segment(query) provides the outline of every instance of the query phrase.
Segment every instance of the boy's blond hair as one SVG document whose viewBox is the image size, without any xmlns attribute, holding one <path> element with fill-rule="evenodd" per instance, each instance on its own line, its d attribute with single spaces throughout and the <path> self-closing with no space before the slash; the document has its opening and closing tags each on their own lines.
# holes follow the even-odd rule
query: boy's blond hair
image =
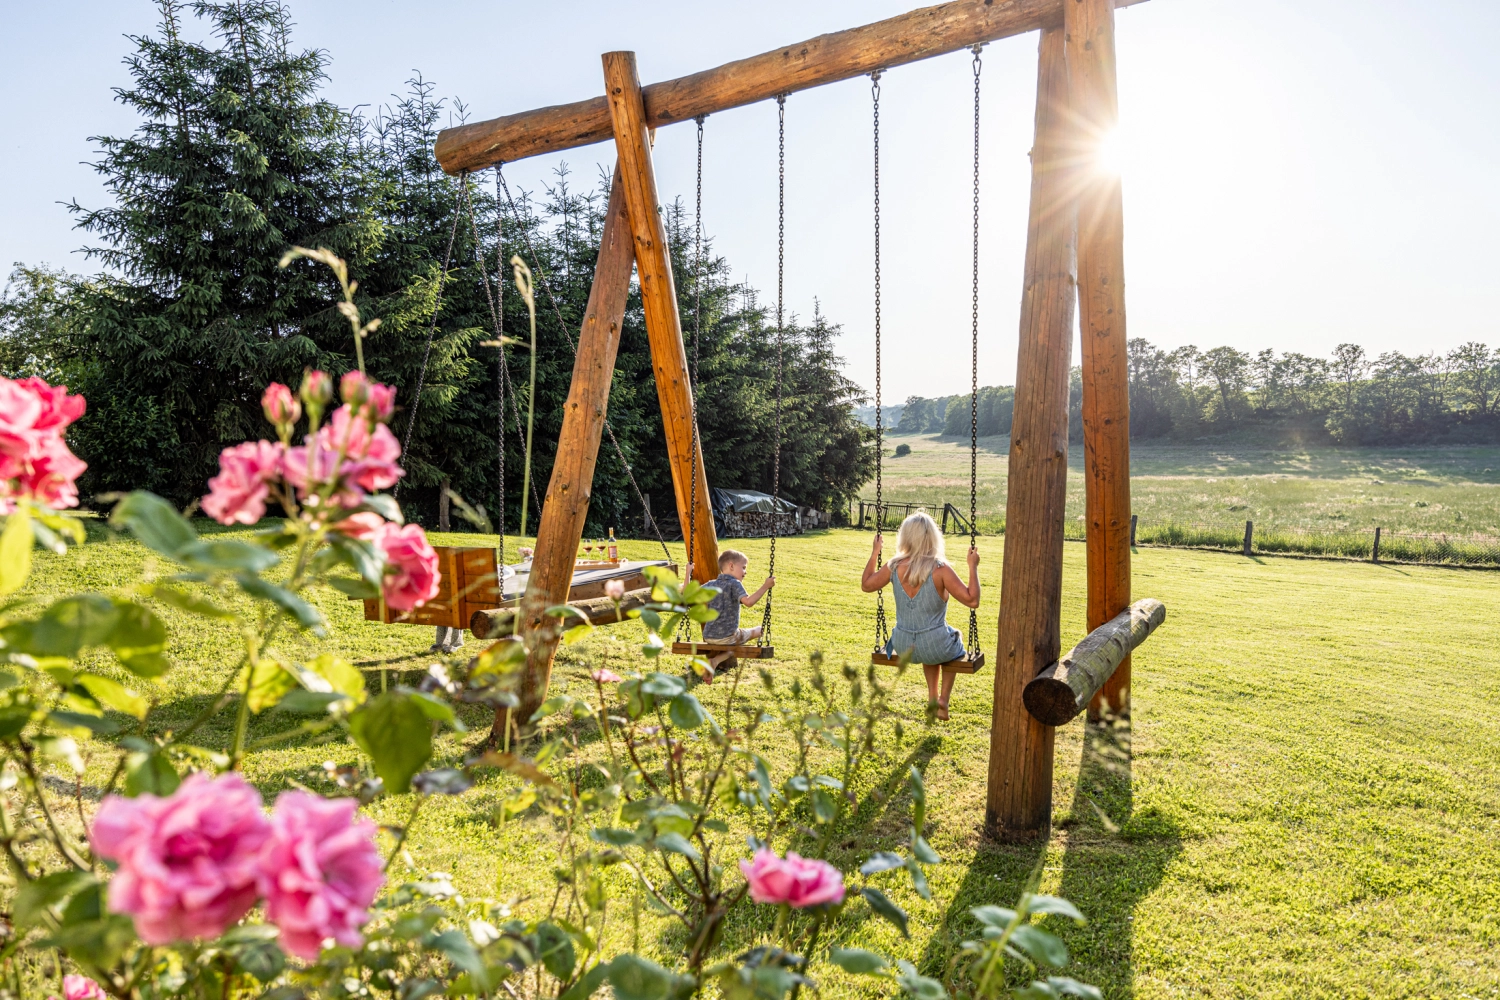
<svg viewBox="0 0 1500 1000">
<path fill-rule="evenodd" d="M 737 550 L 731 549 L 726 549 L 721 551 L 718 557 L 718 567 L 722 573 L 728 565 L 735 564 L 743 564 L 748 565 L 748 557 L 743 553 Z"/>
</svg>

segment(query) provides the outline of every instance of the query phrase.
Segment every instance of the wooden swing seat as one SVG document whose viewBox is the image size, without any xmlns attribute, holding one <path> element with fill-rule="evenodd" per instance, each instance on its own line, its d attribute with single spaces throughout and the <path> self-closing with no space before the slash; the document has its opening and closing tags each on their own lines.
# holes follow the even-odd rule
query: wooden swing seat
<svg viewBox="0 0 1500 1000">
<path fill-rule="evenodd" d="M 940 664 L 943 669 L 952 669 L 955 673 L 966 674 L 973 674 L 983 669 L 985 662 L 985 654 L 980 651 L 976 653 L 967 653 L 962 657 Z M 878 666 L 896 666 L 900 664 L 900 658 L 876 652 L 871 655 L 871 663 Z"/>
<path fill-rule="evenodd" d="M 673 643 L 671 652 L 675 655 L 697 655 L 709 658 L 726 653 L 738 659 L 770 659 L 775 657 L 774 647 L 750 645 L 728 645 L 700 642 L 684 642 L 678 641 Z"/>
</svg>

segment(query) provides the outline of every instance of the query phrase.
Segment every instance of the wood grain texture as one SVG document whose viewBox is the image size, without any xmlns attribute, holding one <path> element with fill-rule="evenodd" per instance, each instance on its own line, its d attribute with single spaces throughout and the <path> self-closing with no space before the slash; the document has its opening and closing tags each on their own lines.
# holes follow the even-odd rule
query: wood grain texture
<svg viewBox="0 0 1500 1000">
<path fill-rule="evenodd" d="M 1138 601 L 1092 632 L 1080 643 L 1026 685 L 1023 698 L 1027 711 L 1037 720 L 1047 726 L 1063 726 L 1085 709 L 1122 662 L 1164 622 L 1167 610 L 1161 601 L 1149 598 Z"/>
<path fill-rule="evenodd" d="M 726 652 L 737 659 L 772 659 L 775 655 L 774 646 L 728 645 L 709 643 L 674 642 L 671 650 L 674 655 L 695 655 L 710 657 Z"/>
<path fill-rule="evenodd" d="M 1123 211 L 1120 178 L 1096 167 L 1082 170 L 1078 215 L 1078 265 L 1082 366 L 1085 498 L 1087 546 L 1087 623 L 1092 632 L 1130 604 L 1131 581 L 1129 535 L 1130 510 L 1128 365 L 1123 252 Z M 1118 121 L 1114 35 L 1114 8 L 1110 0 L 1064 0 L 1064 19 L 1072 103 L 1080 122 L 1081 155 L 1087 159 Z M 1126 658 L 1090 708 L 1090 718 L 1098 718 L 1105 710 L 1122 715 L 1129 712 L 1130 662 Z"/>
<path fill-rule="evenodd" d="M 831 33 L 694 74 L 643 88 L 644 122 L 653 128 L 815 87 L 865 75 L 871 72 L 965 49 L 973 45 L 1062 23 L 1064 0 L 955 0 L 856 28 Z M 443 130 L 435 143 L 435 156 L 449 175 L 604 141 L 614 134 L 608 97 L 544 108 Z M 1145 0 L 1114 0 L 1117 6 L 1128 6 Z"/>
<path fill-rule="evenodd" d="M 1009 451 L 1006 543 L 1003 556 L 985 821 L 988 835 L 1011 842 L 1044 837 L 1050 825 L 1054 733 L 1025 712 L 1022 696 L 1026 684 L 1059 656 L 1064 514 L 1066 498 L 1070 356 L 1076 292 L 1076 206 L 1068 146 L 1072 135 L 1064 41 L 1061 28 L 1048 28 L 1041 33 L 1030 204 L 1022 300 L 1014 414 Z"/>
<path fill-rule="evenodd" d="M 974 674 L 982 670 L 986 662 L 984 651 L 979 652 L 939 664 L 940 669 L 948 670 L 956 674 Z M 871 664 L 878 666 L 899 666 L 901 662 L 900 657 L 890 656 L 880 653 L 876 653 L 871 655 Z"/>
<path fill-rule="evenodd" d="M 612 182 L 592 288 L 579 337 L 572 380 L 563 415 L 554 465 L 544 501 L 524 607 L 530 611 L 521 635 L 530 642 L 516 718 L 527 720 L 546 697 L 558 635 L 556 628 L 542 628 L 541 609 L 568 601 L 577 553 L 589 507 L 593 479 L 629 291 L 634 252 L 621 171 L 618 165 Z"/>
<path fill-rule="evenodd" d="M 718 548 L 701 448 L 693 448 L 693 391 L 690 381 L 673 274 L 659 200 L 634 52 L 614 52 L 603 55 L 605 81 L 631 231 L 656 385 L 680 521 L 685 533 L 691 523 L 695 525 L 693 578 L 705 584 L 717 577 Z M 691 517 L 693 476 L 697 478 L 697 517 Z"/>
<path fill-rule="evenodd" d="M 650 602 L 651 587 L 626 592 L 618 603 L 608 598 L 595 598 L 584 600 L 570 600 L 568 604 L 588 617 L 589 621 L 595 625 L 611 624 L 627 620 L 629 612 L 643 607 Z M 468 627 L 476 639 L 484 640 L 501 638 L 514 634 L 515 608 L 488 608 L 474 610 L 468 622 Z"/>
</svg>

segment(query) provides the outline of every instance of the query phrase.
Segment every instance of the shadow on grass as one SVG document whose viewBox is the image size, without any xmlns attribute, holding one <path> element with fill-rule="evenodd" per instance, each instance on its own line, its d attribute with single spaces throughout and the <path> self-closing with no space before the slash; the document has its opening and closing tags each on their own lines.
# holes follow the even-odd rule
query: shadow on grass
<svg viewBox="0 0 1500 1000">
<path fill-rule="evenodd" d="M 1068 974 L 1100 987 L 1109 998 L 1129 998 L 1135 995 L 1134 913 L 1141 901 L 1158 887 L 1166 869 L 1181 851 L 1181 833 L 1173 821 L 1153 807 L 1138 811 L 1133 800 L 1131 730 L 1128 719 L 1085 725 L 1083 753 L 1071 808 L 1058 827 L 1065 829 L 1066 843 L 1058 894 L 1073 902 L 1090 921 L 1085 927 L 1058 926 L 1075 958 Z"/>
<path fill-rule="evenodd" d="M 1072 803 L 1057 823 L 1063 850 L 1059 895 L 1073 902 L 1090 920 L 1081 928 L 1052 917 L 1048 928 L 1064 936 L 1074 960 L 1064 973 L 1100 987 L 1107 998 L 1131 998 L 1135 991 L 1133 916 L 1137 905 L 1158 886 L 1167 867 L 1181 850 L 1178 829 L 1153 808 L 1136 813 L 1133 800 L 1130 722 L 1085 726 L 1083 755 Z M 979 927 L 968 911 L 984 903 L 1012 907 L 1045 854 L 1050 841 L 1042 840 L 1014 846 L 983 842 L 967 861 L 968 871 L 919 962 L 922 973 L 940 979 L 952 989 L 963 939 L 977 936 Z M 1018 967 L 1012 978 L 1013 986 L 1029 980 Z"/>
</svg>

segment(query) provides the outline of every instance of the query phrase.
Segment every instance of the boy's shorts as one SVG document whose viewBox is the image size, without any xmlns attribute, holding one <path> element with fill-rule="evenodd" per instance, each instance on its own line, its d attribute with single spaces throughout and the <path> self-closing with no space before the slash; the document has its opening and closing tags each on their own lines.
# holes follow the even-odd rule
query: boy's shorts
<svg viewBox="0 0 1500 1000">
<path fill-rule="evenodd" d="M 717 638 L 705 638 L 703 642 L 718 645 L 738 646 L 748 644 L 753 638 L 751 629 L 743 628 L 738 628 L 732 636 Z"/>
</svg>

